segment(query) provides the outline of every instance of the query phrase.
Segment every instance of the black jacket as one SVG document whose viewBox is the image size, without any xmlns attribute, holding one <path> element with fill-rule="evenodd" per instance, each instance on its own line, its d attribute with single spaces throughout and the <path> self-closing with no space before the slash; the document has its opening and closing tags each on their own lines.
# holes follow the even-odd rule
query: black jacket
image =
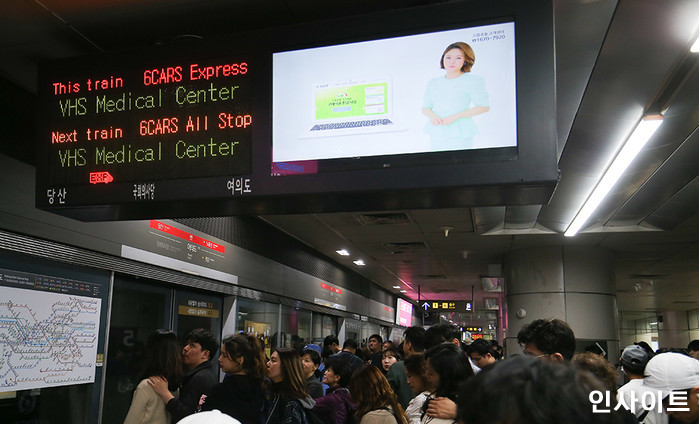
<svg viewBox="0 0 699 424">
<path fill-rule="evenodd" d="M 201 411 L 207 411 L 216 409 L 238 420 L 243 424 L 260 424 L 263 417 L 265 396 L 260 382 L 247 375 L 227 375 L 222 382 L 218 384 L 208 393 L 201 406 Z"/>
<path fill-rule="evenodd" d="M 183 378 L 179 398 L 173 398 L 167 403 L 166 408 L 172 417 L 172 423 L 176 423 L 183 418 L 196 412 L 201 396 L 211 390 L 217 384 L 217 379 L 212 369 L 210 361 L 206 361 L 198 366 Z"/>
</svg>

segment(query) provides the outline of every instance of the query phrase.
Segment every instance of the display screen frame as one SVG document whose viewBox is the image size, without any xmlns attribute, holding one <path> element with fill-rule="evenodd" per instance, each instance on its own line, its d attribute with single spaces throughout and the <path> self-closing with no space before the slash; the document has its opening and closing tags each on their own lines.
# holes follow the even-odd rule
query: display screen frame
<svg viewBox="0 0 699 424">
<path fill-rule="evenodd" d="M 401 298 L 397 298 L 396 315 L 395 324 L 406 327 L 411 327 L 413 318 L 413 305 L 412 303 Z"/>
<path fill-rule="evenodd" d="M 133 199 L 133 186 L 150 181 L 131 181 L 127 187 L 111 184 L 64 187 L 51 180 L 44 171 L 47 156 L 45 134 L 50 133 L 46 123 L 40 120 L 37 167 L 37 207 L 85 221 L 206 216 L 275 214 L 507 205 L 546 204 L 558 181 L 555 117 L 555 75 L 552 2 L 547 1 L 525 6 L 515 0 L 493 3 L 464 2 L 425 6 L 378 14 L 345 18 L 233 35 L 195 42 L 107 55 L 110 62 L 122 62 L 127 66 L 142 66 L 144 58 L 154 57 L 163 62 L 188 61 L 198 57 L 220 57 L 232 60 L 243 58 L 254 64 L 251 77 L 253 95 L 249 106 L 253 117 L 250 174 L 194 177 L 156 181 L 157 196 L 153 199 Z M 517 144 L 516 151 L 503 154 L 502 149 L 481 149 L 468 151 L 460 158 L 449 152 L 394 156 L 395 162 L 386 164 L 381 155 L 359 165 L 351 158 L 345 168 L 312 174 L 272 176 L 272 55 L 276 52 L 389 38 L 508 21 L 515 24 Z M 61 68 L 66 72 L 106 58 L 97 56 L 49 63 L 40 68 L 40 116 L 48 111 L 42 93 L 54 70 Z M 68 193 L 65 202 L 52 201 L 46 193 L 63 189 Z M 419 161 L 400 163 L 404 156 L 421 156 Z M 251 189 L 235 191 L 239 185 Z"/>
<path fill-rule="evenodd" d="M 440 28 L 435 31 L 351 43 L 277 52 L 273 54 L 273 94 L 272 175 L 280 176 L 349 170 L 413 166 L 424 166 L 483 161 L 517 160 L 517 146 L 515 36 L 514 20 L 481 24 L 471 22 L 452 28 Z M 473 52 L 474 63 L 458 78 L 446 80 L 442 49 L 462 40 L 466 61 Z M 486 111 L 477 116 L 432 125 L 422 110 L 425 101 L 439 113 L 458 108 L 484 106 Z M 460 74 L 451 70 L 450 78 Z M 346 128 L 361 122 L 362 126 Z"/>
</svg>

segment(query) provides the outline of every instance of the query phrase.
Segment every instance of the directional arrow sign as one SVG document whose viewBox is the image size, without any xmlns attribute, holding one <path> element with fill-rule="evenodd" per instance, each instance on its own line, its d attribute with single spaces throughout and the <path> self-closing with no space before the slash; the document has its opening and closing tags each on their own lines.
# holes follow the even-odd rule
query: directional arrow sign
<svg viewBox="0 0 699 424">
<path fill-rule="evenodd" d="M 441 311 L 464 312 L 469 312 L 473 311 L 472 302 L 468 301 L 452 300 L 448 301 L 440 300 L 431 300 L 433 301 L 428 300 L 423 303 L 422 307 L 426 310 L 430 309 L 430 308 L 434 311 Z"/>
</svg>

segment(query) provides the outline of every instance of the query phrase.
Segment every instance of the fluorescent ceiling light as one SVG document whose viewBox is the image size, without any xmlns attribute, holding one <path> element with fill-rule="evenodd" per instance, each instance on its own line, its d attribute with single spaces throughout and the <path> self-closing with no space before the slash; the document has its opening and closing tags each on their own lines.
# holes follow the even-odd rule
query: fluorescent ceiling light
<svg viewBox="0 0 699 424">
<path fill-rule="evenodd" d="M 392 286 L 394 290 L 395 289 L 399 289 L 402 287 L 400 286 Z"/>
<path fill-rule="evenodd" d="M 600 180 L 597 185 L 564 234 L 566 236 L 571 237 L 575 235 L 586 222 L 643 147 L 658 128 L 662 122 L 662 115 L 657 114 L 653 115 L 646 115 L 638 124 Z"/>
<path fill-rule="evenodd" d="M 699 35 L 691 47 L 690 50 L 692 53 L 696 53 L 699 52 Z"/>
<path fill-rule="evenodd" d="M 407 293 L 407 290 L 400 290 L 401 293 Z"/>
<path fill-rule="evenodd" d="M 353 263 L 358 266 L 364 266 L 366 265 L 364 261 L 360 259 L 356 260 L 354 260 Z"/>
<path fill-rule="evenodd" d="M 338 250 L 335 252 L 341 256 L 348 256 L 351 254 L 345 249 L 340 249 L 342 250 Z"/>
</svg>

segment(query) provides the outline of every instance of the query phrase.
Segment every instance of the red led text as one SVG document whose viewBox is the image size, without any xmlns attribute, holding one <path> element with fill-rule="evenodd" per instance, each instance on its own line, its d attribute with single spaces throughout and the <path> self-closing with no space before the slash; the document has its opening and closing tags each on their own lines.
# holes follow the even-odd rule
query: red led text
<svg viewBox="0 0 699 424">
<path fill-rule="evenodd" d="M 113 176 L 108 172 L 104 171 L 102 172 L 93 172 L 89 173 L 89 181 L 91 184 L 95 184 L 102 183 L 107 184 L 115 180 L 114 179 Z"/>
<path fill-rule="evenodd" d="M 77 142 L 77 130 L 73 130 L 72 132 L 65 133 L 56 131 L 52 131 L 51 136 L 51 144 L 60 143 L 66 143 Z"/>
<path fill-rule="evenodd" d="M 87 87 L 88 91 L 106 90 L 114 88 L 122 88 L 124 84 L 123 78 L 111 76 L 107 79 L 94 79 L 96 80 L 88 79 L 87 82 Z"/>
<path fill-rule="evenodd" d="M 246 62 L 237 63 L 202 67 L 197 64 L 190 65 L 190 79 L 193 81 L 201 79 L 205 79 L 207 80 L 211 78 L 233 76 L 246 74 L 248 70 L 248 65 Z"/>
<path fill-rule="evenodd" d="M 139 131 L 141 136 L 147 136 L 169 134 L 173 134 L 178 132 L 178 117 L 171 117 L 173 118 L 152 119 L 139 121 Z"/>
<path fill-rule="evenodd" d="M 252 124 L 252 115 L 240 115 L 236 116 L 232 114 L 228 113 L 221 113 L 218 115 L 219 121 L 218 127 L 221 129 L 230 128 L 246 128 Z"/>
<path fill-rule="evenodd" d="M 74 93 L 78 93 L 80 90 L 80 83 L 74 83 L 69 81 L 64 83 L 60 82 L 56 82 L 52 84 L 54 89 L 54 95 L 58 95 Z"/>
<path fill-rule="evenodd" d="M 87 91 L 91 91 L 106 90 L 116 88 L 123 88 L 124 84 L 124 80 L 120 77 L 110 76 L 103 79 L 94 79 L 88 78 L 86 82 Z M 52 83 L 54 91 L 54 95 L 59 95 L 75 93 L 79 93 L 82 87 L 80 83 L 68 81 L 66 82 L 56 82 Z"/>
<path fill-rule="evenodd" d="M 206 131 L 208 128 L 208 117 L 204 115 L 202 120 L 200 116 L 194 116 L 194 117 L 190 115 L 188 118 L 185 129 L 186 132 L 198 131 L 202 130 Z"/>
<path fill-rule="evenodd" d="M 144 85 L 155 85 L 182 81 L 182 66 L 177 66 L 175 67 L 169 67 L 157 69 L 152 69 L 144 71 L 143 80 Z"/>
<path fill-rule="evenodd" d="M 114 128 L 110 126 L 109 129 L 92 129 L 88 128 L 86 131 L 86 136 L 88 141 L 107 140 L 119 138 L 123 138 L 123 130 L 120 128 Z"/>
</svg>

